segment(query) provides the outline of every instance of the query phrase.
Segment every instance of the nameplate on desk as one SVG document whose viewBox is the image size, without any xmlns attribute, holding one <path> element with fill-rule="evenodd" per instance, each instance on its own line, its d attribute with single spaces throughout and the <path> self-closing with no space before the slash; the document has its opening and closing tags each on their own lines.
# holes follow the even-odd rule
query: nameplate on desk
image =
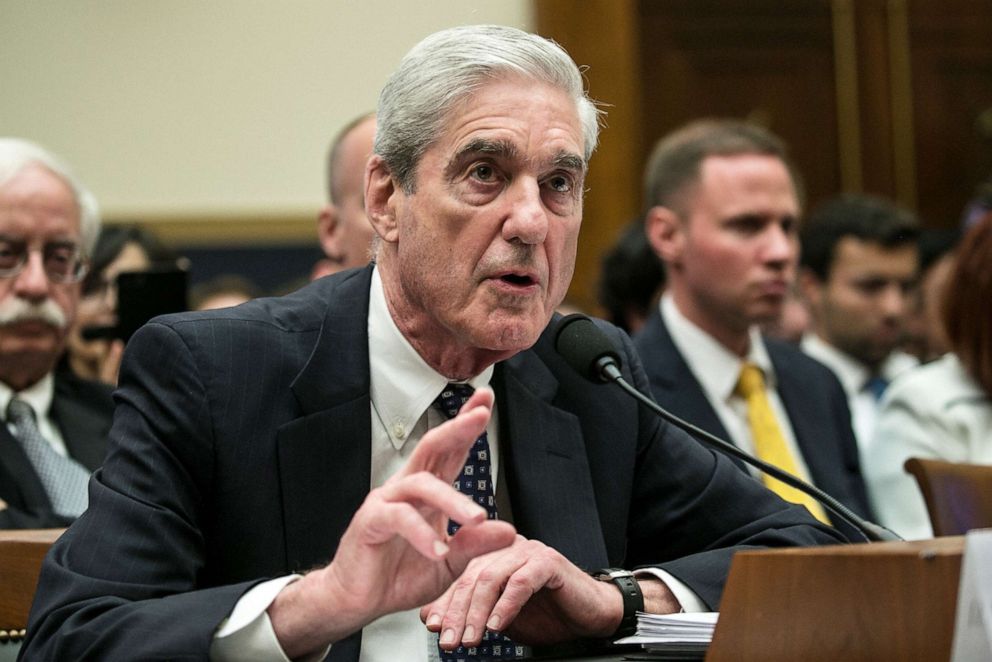
<svg viewBox="0 0 992 662">
<path fill-rule="evenodd" d="M 952 662 L 964 662 L 974 660 L 992 660 L 992 529 L 970 531 L 966 536 L 956 613 Z"/>
</svg>

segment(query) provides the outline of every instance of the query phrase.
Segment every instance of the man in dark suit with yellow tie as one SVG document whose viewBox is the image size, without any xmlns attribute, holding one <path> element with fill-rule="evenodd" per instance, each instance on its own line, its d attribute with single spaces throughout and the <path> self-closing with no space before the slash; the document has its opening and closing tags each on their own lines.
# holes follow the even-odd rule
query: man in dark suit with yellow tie
<svg viewBox="0 0 992 662">
<path fill-rule="evenodd" d="M 799 251 L 798 231 L 801 214 L 800 181 L 780 139 L 761 127 L 734 120 L 703 120 L 684 126 L 659 141 L 648 164 L 645 179 L 647 238 L 666 267 L 667 293 L 634 339 L 657 401 L 677 415 L 803 479 L 809 480 L 864 517 L 869 509 L 846 399 L 832 372 L 787 343 L 762 336 L 758 325 L 781 316 L 786 297 L 795 280 Z M 822 507 L 811 498 L 767 476 L 765 482 L 787 500 L 804 504 L 820 519 L 828 518 Z M 856 541 L 863 537 L 842 522 L 834 522 Z"/>
<path fill-rule="evenodd" d="M 227 310 L 162 317 L 132 336 L 123 364 L 109 458 L 93 482 L 94 502 L 45 559 L 24 653 L 46 659 L 307 659 L 407 661 L 527 655 L 527 648 L 606 638 L 633 626 L 637 608 L 655 612 L 717 608 L 731 557 L 741 547 L 832 543 L 840 536 L 782 500 L 612 388 L 588 382 L 554 351 L 554 311 L 567 291 L 574 266 L 586 169 L 597 140 L 597 111 L 585 94 L 579 69 L 557 44 L 510 27 L 478 26 L 448 29 L 425 39 L 406 56 L 381 93 L 374 153 L 366 166 L 365 208 L 377 234 L 376 264 L 319 279 L 296 293 Z M 602 322 L 623 360 L 625 375 L 644 392 L 648 385 L 626 335 Z"/>
<path fill-rule="evenodd" d="M 86 485 L 90 472 L 98 467 L 104 456 L 113 407 L 109 388 L 53 369 L 64 349 L 68 328 L 72 324 L 79 298 L 79 281 L 85 272 L 87 254 L 92 250 L 100 227 L 92 197 L 57 158 L 33 143 L 13 138 L 0 138 L 0 411 L 6 424 L 0 427 L 0 528 L 41 528 L 66 526 L 86 508 Z"/>
</svg>

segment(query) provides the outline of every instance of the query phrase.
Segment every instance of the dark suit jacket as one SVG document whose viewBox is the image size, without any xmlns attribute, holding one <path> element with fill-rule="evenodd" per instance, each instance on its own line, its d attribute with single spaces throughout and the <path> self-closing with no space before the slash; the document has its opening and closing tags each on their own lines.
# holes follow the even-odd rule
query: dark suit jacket
<svg viewBox="0 0 992 662">
<path fill-rule="evenodd" d="M 367 328 L 370 267 L 324 278 L 285 298 L 257 300 L 233 309 L 158 318 L 131 338 L 124 361 L 109 455 L 95 479 L 91 507 L 54 546 L 45 562 L 28 629 L 27 653 L 43 659 L 206 659 L 213 632 L 244 591 L 259 580 L 325 564 L 332 558 L 341 535 L 369 490 L 371 421 Z M 796 507 L 785 504 L 727 462 L 646 413 L 622 393 L 579 377 L 556 355 L 547 331 L 534 347 L 499 365 L 494 378 L 501 423 L 502 466 L 518 531 L 553 546 L 584 569 L 657 563 L 682 579 L 715 608 L 734 547 L 834 543 L 841 538 Z M 626 335 L 603 323 L 624 354 L 628 377 L 643 389 L 647 386 Z M 358 660 L 360 632 L 332 647 L 331 660 Z"/>
<path fill-rule="evenodd" d="M 99 467 L 104 457 L 114 407 L 111 388 L 101 383 L 80 379 L 71 373 L 58 371 L 55 375 L 52 416 L 62 435 L 70 456 L 92 471 Z M 0 529 L 57 528 L 68 526 L 72 521 L 54 513 L 48 496 L 30 461 L 19 443 L 10 433 L 5 424 L 0 424 L 0 498 L 8 504 L 7 508 L 0 511 Z"/>
<path fill-rule="evenodd" d="M 766 338 L 765 342 L 776 374 L 778 393 L 789 417 L 797 442 L 814 484 L 863 517 L 870 517 L 870 508 L 860 468 L 856 442 L 851 426 L 847 399 L 839 382 L 830 370 L 787 343 Z M 682 355 L 676 347 L 659 312 L 656 308 L 635 338 L 634 343 L 649 378 L 652 393 L 660 405 L 708 432 L 729 441 L 729 435 Z M 842 522 L 836 524 L 854 541 L 864 541 L 864 537 Z"/>
</svg>

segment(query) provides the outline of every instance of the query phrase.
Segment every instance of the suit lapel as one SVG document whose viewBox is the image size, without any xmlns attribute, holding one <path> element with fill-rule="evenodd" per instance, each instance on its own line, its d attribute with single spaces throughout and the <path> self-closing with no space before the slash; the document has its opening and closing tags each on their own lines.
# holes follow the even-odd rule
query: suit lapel
<svg viewBox="0 0 992 662">
<path fill-rule="evenodd" d="M 836 473 L 838 459 L 826 456 L 825 453 L 831 453 L 837 448 L 836 444 L 828 444 L 818 443 L 818 438 L 822 431 L 822 423 L 824 403 L 814 398 L 809 397 L 809 392 L 783 362 L 784 358 L 776 349 L 772 343 L 766 343 L 767 348 L 775 370 L 778 394 L 791 424 L 796 441 L 813 483 L 828 489 L 835 489 L 829 479 Z"/>
<path fill-rule="evenodd" d="M 590 523 L 599 522 L 599 517 L 581 429 L 577 417 L 552 404 L 559 383 L 531 351 L 526 351 L 498 366 L 496 385 L 499 396 L 500 436 L 508 471 L 504 473 L 510 491 L 515 525 L 524 537 L 539 539 L 557 550 L 581 568 L 594 569 L 609 564 L 601 529 L 590 530 Z"/>
<path fill-rule="evenodd" d="M 368 300 L 371 268 L 365 268 L 340 281 L 328 295 L 327 310 L 319 336 L 310 358 L 290 386 L 301 408 L 301 416 L 281 426 L 277 433 L 279 465 L 288 562 L 291 569 L 300 570 L 324 564 L 334 555 L 340 537 L 370 489 L 371 425 L 367 328 Z"/>
<path fill-rule="evenodd" d="M 72 391 L 72 385 L 56 374 L 55 383 L 55 392 L 52 402 L 52 417 L 60 430 L 70 456 L 91 471 L 95 471 L 103 462 L 107 447 L 107 441 L 112 419 L 108 412 L 96 410 Z"/>
<path fill-rule="evenodd" d="M 658 403 L 676 415 L 723 439 L 729 439 L 728 433 L 706 396 L 703 389 L 674 343 L 659 311 L 655 309 L 642 330 L 643 337 L 636 345 L 650 378 L 653 392 Z"/>
</svg>

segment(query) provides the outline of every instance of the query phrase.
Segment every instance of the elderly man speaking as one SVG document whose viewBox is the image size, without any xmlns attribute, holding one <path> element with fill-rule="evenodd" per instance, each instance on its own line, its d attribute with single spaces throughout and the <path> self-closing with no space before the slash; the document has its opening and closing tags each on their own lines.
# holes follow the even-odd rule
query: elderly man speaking
<svg viewBox="0 0 992 662">
<path fill-rule="evenodd" d="M 376 264 L 323 278 L 284 298 L 257 300 L 229 310 L 161 317 L 133 336 L 123 363 L 109 457 L 94 481 L 90 509 L 52 549 L 44 565 L 24 653 L 46 659 L 222 659 L 443 660 L 527 656 L 531 648 L 609 637 L 632 625 L 636 608 L 657 612 L 717 608 L 731 557 L 737 547 L 835 543 L 843 538 L 611 388 L 590 383 L 553 351 L 554 313 L 573 275 L 587 165 L 597 141 L 597 111 L 585 94 L 579 70 L 563 50 L 548 40 L 506 27 L 463 27 L 435 33 L 413 48 L 381 91 L 374 153 L 366 166 L 365 205 L 379 242 Z M 645 392 L 648 383 L 625 335 L 602 322 L 622 359 L 626 378 Z"/>
</svg>

